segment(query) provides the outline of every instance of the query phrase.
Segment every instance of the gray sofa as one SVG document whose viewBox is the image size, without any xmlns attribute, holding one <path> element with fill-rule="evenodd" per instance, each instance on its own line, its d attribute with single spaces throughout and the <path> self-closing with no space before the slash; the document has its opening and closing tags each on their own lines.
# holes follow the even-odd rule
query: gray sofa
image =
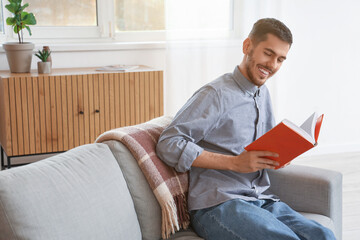
<svg viewBox="0 0 360 240">
<path fill-rule="evenodd" d="M 108 141 L 102 144 L 91 144 L 78 147 L 69 151 L 41 161 L 24 166 L 5 170 L 0 172 L 0 240 L 24 239 L 35 240 L 68 240 L 115 240 L 157 239 L 161 239 L 161 210 L 140 169 L 131 154 L 125 146 L 116 141 Z M 342 225 L 342 177 L 340 173 L 314 168 L 293 165 L 281 170 L 271 172 L 272 190 L 293 207 L 308 217 L 316 220 L 334 230 L 338 239 L 341 239 Z M 170 238 L 179 240 L 200 239 L 194 232 L 188 230 L 177 233 Z"/>
</svg>

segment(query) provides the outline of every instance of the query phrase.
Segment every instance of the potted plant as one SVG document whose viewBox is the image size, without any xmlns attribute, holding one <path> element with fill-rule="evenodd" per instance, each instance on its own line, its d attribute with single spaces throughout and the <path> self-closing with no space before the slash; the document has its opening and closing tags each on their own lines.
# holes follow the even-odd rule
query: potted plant
<svg viewBox="0 0 360 240">
<path fill-rule="evenodd" d="M 51 72 L 51 63 L 48 59 L 51 53 L 51 51 L 46 51 L 48 50 L 44 49 L 42 51 L 40 50 L 35 54 L 41 61 L 37 63 L 38 69 L 38 73 L 40 74 L 45 73 L 47 74 Z"/>
<path fill-rule="evenodd" d="M 26 28 L 30 35 L 32 35 L 29 25 L 35 25 L 36 21 L 35 16 L 31 13 L 25 12 L 24 9 L 30 5 L 27 3 L 22 6 L 22 0 L 8 0 L 9 4 L 4 6 L 14 15 L 6 19 L 6 24 L 12 26 L 13 30 L 18 36 L 18 43 L 4 43 L 3 47 L 5 50 L 11 72 L 15 73 L 30 72 L 31 66 L 32 54 L 34 47 L 34 43 L 24 42 L 23 37 L 23 29 Z"/>
</svg>

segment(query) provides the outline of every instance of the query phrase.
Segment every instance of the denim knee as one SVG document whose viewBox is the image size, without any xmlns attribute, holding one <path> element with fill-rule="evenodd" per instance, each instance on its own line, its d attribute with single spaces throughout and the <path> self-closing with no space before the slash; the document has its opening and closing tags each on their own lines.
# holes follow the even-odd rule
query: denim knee
<svg viewBox="0 0 360 240">
<path fill-rule="evenodd" d="M 320 225 L 315 231 L 314 229 L 315 236 L 319 236 L 316 238 L 319 240 L 336 240 L 336 239 L 333 232 L 329 229 L 319 224 Z"/>
<path fill-rule="evenodd" d="M 198 211 L 191 211 L 190 214 L 191 221 L 191 225 L 195 232 L 201 237 L 205 239 L 209 239 L 207 237 L 209 234 L 206 229 L 200 222 L 198 218 L 196 216 L 196 212 Z"/>
<path fill-rule="evenodd" d="M 217 216 L 212 214 L 205 210 L 198 210 L 190 213 L 191 219 L 191 223 L 194 230 L 199 236 L 207 240 L 217 240 L 221 239 L 232 240 L 241 240 L 240 236 L 239 236 L 233 231 L 229 228 L 223 223 L 221 221 Z"/>
</svg>

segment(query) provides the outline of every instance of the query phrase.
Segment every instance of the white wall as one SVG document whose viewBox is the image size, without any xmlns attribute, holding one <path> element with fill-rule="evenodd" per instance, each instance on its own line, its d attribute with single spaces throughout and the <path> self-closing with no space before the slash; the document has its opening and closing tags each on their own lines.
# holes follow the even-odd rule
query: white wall
<svg viewBox="0 0 360 240">
<path fill-rule="evenodd" d="M 52 52 L 53 68 L 91 67 L 95 67 L 114 64 L 140 64 L 150 66 L 154 68 L 163 69 L 165 68 L 165 43 L 144 43 L 132 44 L 100 43 L 70 44 L 45 44 L 37 43 L 34 51 L 41 49 L 43 45 L 49 45 Z M 9 68 L 4 51 L 0 47 L 0 70 L 8 70 Z M 36 70 L 36 65 L 39 60 L 35 55 L 32 60 L 32 69 Z"/>
<path fill-rule="evenodd" d="M 325 116 L 321 133 L 319 147 L 313 152 L 324 153 L 347 151 L 360 151 L 360 109 L 358 105 L 360 101 L 360 95 L 358 91 L 360 85 L 359 64 L 360 48 L 357 42 L 360 37 L 360 29 L 357 25 L 360 21 L 360 2 L 353 0 L 336 1 L 332 0 L 319 0 L 315 1 L 307 0 L 284 1 L 281 6 L 281 17 L 292 30 L 294 37 L 294 42 L 287 62 L 276 80 L 276 109 L 278 118 L 288 117 L 300 123 L 304 120 L 305 116 L 309 115 L 314 111 L 323 112 Z"/>
</svg>

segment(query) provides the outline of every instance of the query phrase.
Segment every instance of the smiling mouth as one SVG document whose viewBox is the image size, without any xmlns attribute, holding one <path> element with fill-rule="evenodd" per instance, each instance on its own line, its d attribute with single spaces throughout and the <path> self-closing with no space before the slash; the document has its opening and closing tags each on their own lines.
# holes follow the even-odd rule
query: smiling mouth
<svg viewBox="0 0 360 240">
<path fill-rule="evenodd" d="M 268 69 L 261 66 L 258 66 L 258 70 L 259 70 L 262 77 L 268 77 L 272 72 L 272 71 Z"/>
</svg>

